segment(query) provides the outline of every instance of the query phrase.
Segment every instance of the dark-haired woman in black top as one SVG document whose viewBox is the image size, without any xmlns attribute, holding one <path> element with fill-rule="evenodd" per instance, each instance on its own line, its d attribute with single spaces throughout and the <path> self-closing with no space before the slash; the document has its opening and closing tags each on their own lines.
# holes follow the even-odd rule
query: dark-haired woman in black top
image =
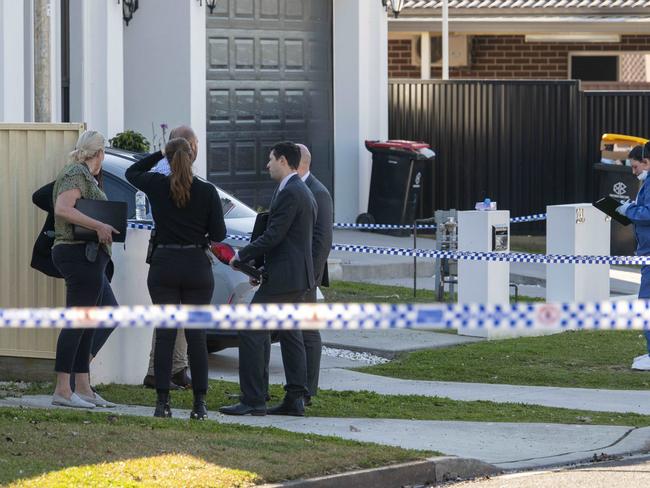
<svg viewBox="0 0 650 488">
<path fill-rule="evenodd" d="M 192 165 L 195 157 L 189 144 L 185 139 L 176 138 L 169 141 L 165 147 L 165 154 L 170 164 L 171 174 L 167 176 L 149 170 L 163 158 L 163 153 L 159 151 L 133 164 L 126 172 L 126 179 L 139 189 L 145 192 L 149 199 L 156 228 L 155 247 L 148 276 L 148 287 L 153 304 L 189 304 L 194 305 L 209 304 L 213 293 L 214 283 L 210 259 L 206 253 L 210 241 L 220 241 L 224 239 L 226 231 L 220 198 L 214 186 L 193 176 Z M 207 377 L 207 355 L 206 334 L 204 329 L 185 329 L 194 396 L 194 406 L 190 418 L 202 420 L 207 418 L 205 399 L 208 384 Z M 154 365 L 156 382 L 157 400 L 154 417 L 171 417 L 169 397 L 173 350 L 177 329 L 157 329 Z"/>
</svg>

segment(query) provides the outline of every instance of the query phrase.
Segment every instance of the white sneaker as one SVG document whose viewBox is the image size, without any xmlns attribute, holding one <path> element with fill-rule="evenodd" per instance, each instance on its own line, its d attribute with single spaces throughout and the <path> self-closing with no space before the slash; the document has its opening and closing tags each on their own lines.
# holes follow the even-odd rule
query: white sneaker
<svg viewBox="0 0 650 488">
<path fill-rule="evenodd" d="M 91 409 L 95 408 L 95 404 L 84 400 L 80 398 L 77 394 L 73 393 L 70 398 L 71 399 L 67 399 L 61 395 L 53 394 L 52 401 L 52 405 L 62 406 L 76 408 L 87 408 Z"/>
<path fill-rule="evenodd" d="M 650 371 L 650 356 L 646 355 L 642 357 L 641 357 L 633 362 L 632 367 L 632 369 L 637 370 Z"/>
<path fill-rule="evenodd" d="M 645 354 L 643 355 L 638 356 L 633 359 L 633 362 L 636 362 L 644 358 L 646 358 L 650 356 L 647 354 Z"/>
<path fill-rule="evenodd" d="M 88 396 L 81 394 L 77 394 L 81 399 L 86 402 L 91 403 L 95 406 L 99 407 L 108 408 L 113 408 L 117 406 L 116 404 L 111 402 L 104 399 L 96 392 L 95 392 L 93 397 Z"/>
</svg>

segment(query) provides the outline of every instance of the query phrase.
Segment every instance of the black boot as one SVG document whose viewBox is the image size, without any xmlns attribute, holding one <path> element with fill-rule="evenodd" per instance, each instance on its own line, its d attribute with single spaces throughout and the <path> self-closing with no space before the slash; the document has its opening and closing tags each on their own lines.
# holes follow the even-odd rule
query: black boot
<svg viewBox="0 0 650 488">
<path fill-rule="evenodd" d="M 205 397 L 205 393 L 194 393 L 194 402 L 192 411 L 190 415 L 190 419 L 199 420 L 205 420 L 208 418 L 208 414 L 206 406 Z"/>
<path fill-rule="evenodd" d="M 169 403 L 169 391 L 157 391 L 157 397 L 156 406 L 155 408 L 154 417 L 168 418 L 172 417 L 172 414 Z"/>
<path fill-rule="evenodd" d="M 268 409 L 267 412 L 270 415 L 305 416 L 303 397 L 302 395 L 292 395 L 286 394 L 281 404 Z"/>
</svg>

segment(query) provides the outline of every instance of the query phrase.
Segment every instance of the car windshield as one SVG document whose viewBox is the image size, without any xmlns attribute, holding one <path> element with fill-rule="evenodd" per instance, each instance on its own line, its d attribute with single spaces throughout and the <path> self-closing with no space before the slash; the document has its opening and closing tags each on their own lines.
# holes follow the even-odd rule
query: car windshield
<svg viewBox="0 0 650 488">
<path fill-rule="evenodd" d="M 103 165 L 104 183 L 104 189 L 109 200 L 120 201 L 126 202 L 128 206 L 128 212 L 129 218 L 135 218 L 135 196 L 136 188 L 131 185 L 125 178 L 125 171 L 136 159 L 140 159 L 143 155 L 131 153 L 126 151 L 117 151 L 111 148 L 107 152 Z M 215 185 L 221 199 L 224 217 L 231 219 L 246 218 L 252 218 L 256 217 L 257 213 L 245 204 Z M 204 181 L 208 181 L 203 178 L 198 177 Z"/>
</svg>

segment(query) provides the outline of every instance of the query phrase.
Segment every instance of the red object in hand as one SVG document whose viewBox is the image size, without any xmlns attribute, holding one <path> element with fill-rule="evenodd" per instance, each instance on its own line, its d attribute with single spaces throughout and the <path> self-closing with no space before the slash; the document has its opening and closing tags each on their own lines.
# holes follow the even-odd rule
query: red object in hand
<svg viewBox="0 0 650 488">
<path fill-rule="evenodd" d="M 217 258 L 221 262 L 224 264 L 229 265 L 231 259 L 235 256 L 235 252 L 232 246 L 228 244 L 220 243 L 211 243 L 210 248 L 212 252 Z"/>
<path fill-rule="evenodd" d="M 229 265 L 231 260 L 235 255 L 235 250 L 229 244 L 221 243 L 211 243 L 210 248 L 212 252 L 217 258 L 221 262 L 226 265 Z M 235 260 L 234 265 L 235 268 L 258 281 L 260 281 L 262 277 L 262 272 L 252 266 Z"/>
</svg>

